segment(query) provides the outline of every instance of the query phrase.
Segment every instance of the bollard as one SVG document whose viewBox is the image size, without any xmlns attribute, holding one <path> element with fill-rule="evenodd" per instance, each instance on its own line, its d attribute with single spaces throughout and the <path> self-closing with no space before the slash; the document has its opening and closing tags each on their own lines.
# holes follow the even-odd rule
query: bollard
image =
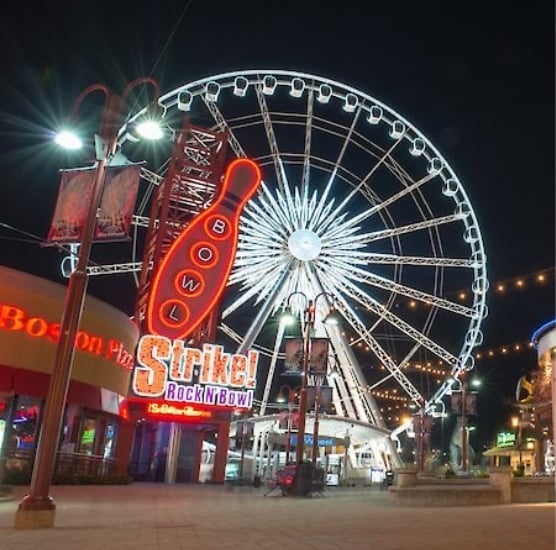
<svg viewBox="0 0 556 550">
<path fill-rule="evenodd" d="M 400 488 L 407 487 L 412 487 L 417 485 L 417 475 L 418 471 L 417 468 L 411 467 L 407 467 L 405 468 L 399 468 L 395 470 L 396 474 L 396 486 Z"/>
<path fill-rule="evenodd" d="M 489 473 L 489 485 L 499 488 L 501 495 L 501 503 L 511 503 L 511 466 L 503 466 L 501 467 L 490 467 L 488 471 Z"/>
</svg>

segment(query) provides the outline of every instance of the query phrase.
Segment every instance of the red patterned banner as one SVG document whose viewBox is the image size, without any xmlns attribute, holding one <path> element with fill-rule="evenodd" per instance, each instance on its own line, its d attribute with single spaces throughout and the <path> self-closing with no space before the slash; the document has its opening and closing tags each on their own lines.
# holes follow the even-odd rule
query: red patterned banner
<svg viewBox="0 0 556 550">
<path fill-rule="evenodd" d="M 87 217 L 97 171 L 91 168 L 83 169 L 62 171 L 57 201 L 52 222 L 46 242 L 57 243 L 80 243 L 82 236 L 83 230 Z M 100 214 L 94 236 L 95 240 L 122 240 L 128 237 L 132 217 L 134 210 L 138 190 L 140 166 L 135 164 L 130 166 L 108 167 L 105 174 L 104 190 L 101 203 Z"/>
<path fill-rule="evenodd" d="M 311 338 L 311 344 L 309 356 L 308 372 L 312 375 L 326 375 L 327 371 L 329 342 L 327 338 Z"/>
<path fill-rule="evenodd" d="M 291 338 L 289 337 L 285 339 L 285 349 L 284 374 L 287 375 L 299 375 L 303 369 L 302 363 L 304 350 L 303 349 L 304 344 L 302 338 Z"/>
<path fill-rule="evenodd" d="M 137 197 L 139 181 L 140 165 L 118 167 L 109 167 L 106 172 L 99 219 L 95 231 L 95 240 L 125 240 L 129 235 L 129 231 Z"/>
<path fill-rule="evenodd" d="M 52 222 L 46 242 L 59 243 L 76 243 L 80 242 L 83 229 L 88 213 L 96 173 L 95 169 L 81 169 L 77 170 L 66 170 L 62 172 L 57 201 Z"/>
<path fill-rule="evenodd" d="M 307 410 L 310 411 L 314 409 L 316 404 L 318 393 L 319 412 L 329 412 L 332 404 L 333 391 L 332 387 L 320 385 L 322 386 L 307 386 Z"/>
</svg>

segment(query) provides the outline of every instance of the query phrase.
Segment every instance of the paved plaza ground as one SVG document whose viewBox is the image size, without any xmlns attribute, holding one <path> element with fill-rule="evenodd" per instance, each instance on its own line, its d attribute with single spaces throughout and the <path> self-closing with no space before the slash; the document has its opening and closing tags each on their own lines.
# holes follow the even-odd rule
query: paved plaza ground
<svg viewBox="0 0 556 550">
<path fill-rule="evenodd" d="M 128 486 L 54 486 L 51 491 L 57 505 L 55 526 L 49 529 L 15 530 L 13 524 L 17 505 L 27 488 L 14 487 L 14 500 L 0 502 L 0 550 L 141 550 L 332 550 L 397 550 L 419 549 L 468 550 L 555 550 L 555 503 L 433 508 L 400 507 L 390 502 L 387 492 L 368 488 L 331 488 L 321 497 L 300 497 L 263 496 L 265 489 L 203 485 L 170 485 L 135 483 Z"/>
</svg>

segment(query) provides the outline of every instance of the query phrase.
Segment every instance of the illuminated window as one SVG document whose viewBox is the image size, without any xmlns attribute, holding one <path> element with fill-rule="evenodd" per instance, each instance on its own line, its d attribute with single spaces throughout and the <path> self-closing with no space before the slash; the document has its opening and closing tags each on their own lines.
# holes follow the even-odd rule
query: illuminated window
<svg viewBox="0 0 556 550">
<path fill-rule="evenodd" d="M 40 414 L 41 399 L 36 397 L 18 396 L 12 426 L 12 437 L 11 446 L 18 448 L 36 448 L 38 432 L 38 422 Z"/>
<path fill-rule="evenodd" d="M 87 418 L 83 420 L 81 436 L 79 446 L 79 452 L 91 455 L 94 454 L 94 447 L 96 432 L 96 420 L 92 418 Z"/>
</svg>

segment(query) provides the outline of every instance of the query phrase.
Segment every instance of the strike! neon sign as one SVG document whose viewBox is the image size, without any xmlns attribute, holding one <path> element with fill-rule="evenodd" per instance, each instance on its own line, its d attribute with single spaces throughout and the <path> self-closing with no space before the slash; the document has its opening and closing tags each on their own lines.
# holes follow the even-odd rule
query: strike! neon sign
<svg viewBox="0 0 556 550">
<path fill-rule="evenodd" d="M 239 218 L 245 204 L 255 192 L 261 180 L 260 170 L 253 161 L 246 159 L 236 159 L 230 163 L 226 171 L 221 189 L 214 203 L 206 210 L 197 216 L 176 239 L 163 259 L 153 279 L 146 317 L 148 331 L 152 334 L 164 335 L 172 339 L 184 338 L 192 332 L 211 311 L 223 292 L 234 260 L 237 247 Z"/>
<path fill-rule="evenodd" d="M 137 352 L 137 363 L 132 378 L 132 392 L 138 396 L 151 398 L 162 397 L 166 403 L 175 402 L 220 408 L 252 408 L 258 363 L 258 352 L 251 350 L 246 355 L 225 353 L 222 346 L 209 344 L 205 344 L 202 349 L 186 347 L 184 340 L 173 340 L 159 335 L 144 335 L 139 342 Z"/>
</svg>

